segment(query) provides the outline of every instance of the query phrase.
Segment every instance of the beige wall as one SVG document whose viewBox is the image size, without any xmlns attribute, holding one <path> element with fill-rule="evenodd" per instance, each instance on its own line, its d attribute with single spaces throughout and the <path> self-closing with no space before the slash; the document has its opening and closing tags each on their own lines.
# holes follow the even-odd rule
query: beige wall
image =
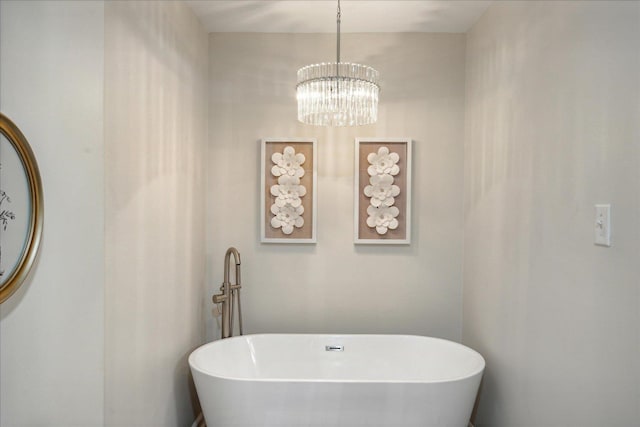
<svg viewBox="0 0 640 427">
<path fill-rule="evenodd" d="M 44 233 L 39 257 L 30 277 L 14 296 L 0 306 L 0 424 L 4 427 L 31 426 L 103 426 L 104 285 L 103 76 L 104 8 L 101 2 L 4 1 L 0 3 L 0 109 L 20 127 L 30 143 L 39 165 L 44 191 Z"/>
<path fill-rule="evenodd" d="M 312 63 L 332 60 L 335 55 L 335 35 L 328 34 L 210 34 L 210 127 L 208 165 L 208 287 L 211 295 L 222 281 L 224 251 L 233 244 L 241 252 L 243 265 L 243 309 L 246 332 L 351 332 L 423 334 L 461 340 L 462 186 L 464 98 L 464 34 L 343 34 L 341 59 L 375 66 L 382 74 L 381 111 L 377 125 L 342 128 L 312 127 L 296 122 L 295 81 L 297 68 Z M 414 139 L 413 210 L 412 244 L 408 246 L 353 246 L 353 187 L 354 137 L 410 137 Z M 318 237 L 316 245 L 261 244 L 259 236 L 260 137 L 315 137 L 318 141 Z M 219 337 L 219 324 L 212 322 L 211 307 L 208 303 L 209 338 Z"/>
<path fill-rule="evenodd" d="M 5 426 L 189 425 L 193 417 L 189 395 L 186 355 L 206 338 L 219 337 L 209 298 L 221 281 L 224 250 L 234 244 L 243 254 L 245 332 L 376 332 L 425 334 L 460 340 L 482 352 L 488 363 L 475 425 L 501 427 L 630 426 L 640 418 L 640 303 L 638 254 L 640 250 L 640 5 L 636 2 L 497 2 L 466 37 L 458 34 L 344 34 L 342 58 L 375 66 L 383 76 L 379 124 L 357 128 L 318 128 L 297 124 L 293 86 L 297 67 L 334 58 L 333 35 L 241 34 L 207 35 L 184 4 L 163 2 L 0 2 L 0 108 L 22 127 L 38 158 L 45 190 L 45 235 L 38 264 L 27 284 L 0 309 L 0 425 Z M 401 247 L 353 246 L 353 139 L 357 136 L 406 136 L 414 138 L 413 244 Z M 318 244 L 308 246 L 259 244 L 259 138 L 275 136 L 316 137 L 319 145 Z M 613 247 L 593 247 L 593 204 L 613 204 Z"/>
<path fill-rule="evenodd" d="M 464 311 L 463 342 L 479 350 L 488 362 L 475 426 L 510 427 L 627 426 L 638 425 L 640 401 L 640 263 L 640 16 L 640 2 L 496 2 L 468 34 L 466 80 Z M 607 248 L 593 245 L 594 207 L 595 203 L 612 203 L 613 247 Z"/>
<path fill-rule="evenodd" d="M 187 354 L 204 341 L 204 261 L 204 158 L 207 126 L 206 121 L 207 35 L 191 11 L 181 2 L 106 2 L 105 7 L 105 215 L 106 259 L 105 300 L 106 305 L 105 356 L 105 425 L 110 426 L 187 426 L 195 419 L 190 400 Z"/>
</svg>

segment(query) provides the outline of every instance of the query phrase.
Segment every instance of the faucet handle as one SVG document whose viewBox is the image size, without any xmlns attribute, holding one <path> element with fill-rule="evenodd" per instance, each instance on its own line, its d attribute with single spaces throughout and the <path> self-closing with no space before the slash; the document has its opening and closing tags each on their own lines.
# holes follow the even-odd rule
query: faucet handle
<svg viewBox="0 0 640 427">
<path fill-rule="evenodd" d="M 222 303 L 222 302 L 226 301 L 226 295 L 222 294 L 216 294 L 212 296 L 213 303 L 218 304 Z"/>
</svg>

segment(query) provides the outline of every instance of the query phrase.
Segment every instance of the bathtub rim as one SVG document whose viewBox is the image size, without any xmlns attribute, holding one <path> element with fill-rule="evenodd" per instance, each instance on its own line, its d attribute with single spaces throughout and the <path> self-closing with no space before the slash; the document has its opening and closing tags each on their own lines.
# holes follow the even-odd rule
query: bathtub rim
<svg viewBox="0 0 640 427">
<path fill-rule="evenodd" d="M 189 354 L 188 361 L 190 369 L 195 370 L 204 375 L 223 380 L 266 383 L 320 383 L 353 384 L 427 384 L 450 383 L 466 380 L 474 377 L 478 375 L 482 375 L 486 367 L 486 362 L 483 356 L 475 350 L 463 344 L 450 340 L 442 338 L 418 335 L 406 334 L 361 334 L 355 333 L 351 334 L 311 333 L 257 333 L 231 337 L 224 339 L 224 341 L 229 340 L 244 339 L 248 337 L 261 336 L 322 336 L 341 337 L 356 336 L 361 337 L 374 336 L 378 337 L 385 336 L 426 339 L 441 341 L 460 347 L 464 350 L 475 354 L 479 359 L 481 366 L 477 369 L 466 375 L 444 379 L 431 380 L 427 381 L 421 380 L 403 380 L 355 379 L 325 379 L 303 378 L 250 378 L 216 374 L 196 366 L 194 361 L 196 352 L 200 351 L 204 351 L 204 348 L 214 346 L 223 340 L 219 339 L 206 343 L 196 348 Z"/>
</svg>

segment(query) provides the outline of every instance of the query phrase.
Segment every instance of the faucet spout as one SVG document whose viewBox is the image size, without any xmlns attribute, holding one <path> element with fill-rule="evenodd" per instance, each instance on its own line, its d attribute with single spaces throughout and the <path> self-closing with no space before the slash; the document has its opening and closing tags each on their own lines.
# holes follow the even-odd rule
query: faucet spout
<svg viewBox="0 0 640 427">
<path fill-rule="evenodd" d="M 224 283 L 229 283 L 229 271 L 230 267 L 231 257 L 233 254 L 234 261 L 236 268 L 235 267 L 236 279 L 236 284 L 240 285 L 240 279 L 239 275 L 240 273 L 240 268 L 241 262 L 240 255 L 237 249 L 233 247 L 231 247 L 226 250 L 224 265 Z"/>
</svg>

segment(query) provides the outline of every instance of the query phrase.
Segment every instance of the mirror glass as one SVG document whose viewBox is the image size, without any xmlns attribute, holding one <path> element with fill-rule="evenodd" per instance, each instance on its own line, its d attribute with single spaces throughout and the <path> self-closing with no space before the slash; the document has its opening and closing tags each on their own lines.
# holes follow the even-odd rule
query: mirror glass
<svg viewBox="0 0 640 427">
<path fill-rule="evenodd" d="M 16 270 L 27 248 L 29 233 L 30 220 L 32 213 L 30 202 L 31 198 L 28 179 L 23 163 L 14 147 L 4 134 L 0 134 L 0 287 L 4 285 Z"/>
<path fill-rule="evenodd" d="M 34 263 L 41 239 L 43 219 L 42 186 L 38 167 L 29 143 L 16 125 L 0 112 L 0 304 L 9 298 L 25 279 Z"/>
</svg>

